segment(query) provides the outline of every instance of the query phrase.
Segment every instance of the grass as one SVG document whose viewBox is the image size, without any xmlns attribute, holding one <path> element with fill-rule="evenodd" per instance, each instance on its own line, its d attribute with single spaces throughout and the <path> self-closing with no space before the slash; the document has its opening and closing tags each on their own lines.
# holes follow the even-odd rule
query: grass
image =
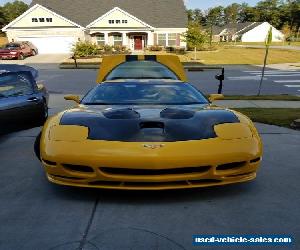
<svg viewBox="0 0 300 250">
<path fill-rule="evenodd" d="M 263 45 L 264 47 L 265 43 L 263 42 L 235 42 L 237 43 L 232 42 L 228 42 L 228 43 L 225 42 L 220 44 L 227 45 Z M 300 42 L 272 42 L 271 46 L 300 46 Z"/>
<path fill-rule="evenodd" d="M 201 61 L 205 64 L 214 65 L 229 65 L 240 64 L 259 65 L 263 64 L 265 53 L 265 49 L 255 48 L 237 48 L 229 47 L 227 48 L 220 48 L 219 50 L 210 52 L 206 51 L 201 51 L 197 52 L 197 59 Z M 268 61 L 268 64 L 287 63 L 300 63 L 300 51 L 292 50 L 286 50 L 270 49 Z M 194 52 L 189 52 L 185 55 L 181 56 L 180 57 L 182 61 L 190 61 L 194 56 Z"/>
<path fill-rule="evenodd" d="M 224 100 L 266 100 L 283 101 L 300 101 L 300 96 L 286 95 L 270 95 L 252 96 L 236 95 L 226 96 L 226 94 Z"/>
<path fill-rule="evenodd" d="M 291 128 L 291 124 L 294 120 L 299 119 L 300 119 L 300 109 L 295 109 L 277 108 L 273 109 L 269 108 L 241 108 L 239 109 L 233 109 L 235 110 L 242 113 L 246 115 L 250 118 L 255 122 L 256 122 L 284 127 Z"/>
</svg>

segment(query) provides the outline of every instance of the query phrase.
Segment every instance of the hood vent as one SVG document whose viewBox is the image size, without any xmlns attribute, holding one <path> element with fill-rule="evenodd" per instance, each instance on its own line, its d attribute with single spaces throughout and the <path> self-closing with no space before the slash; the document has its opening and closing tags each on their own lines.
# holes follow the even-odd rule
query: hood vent
<svg viewBox="0 0 300 250">
<path fill-rule="evenodd" d="M 161 118 L 168 119 L 190 119 L 194 117 L 195 113 L 194 111 L 181 109 L 171 108 L 165 108 L 160 114 Z"/>
<path fill-rule="evenodd" d="M 109 111 L 103 112 L 103 114 L 106 118 L 111 119 L 138 119 L 140 118 L 140 114 L 136 111 L 132 109 L 128 108 L 124 109 L 110 110 Z"/>
</svg>

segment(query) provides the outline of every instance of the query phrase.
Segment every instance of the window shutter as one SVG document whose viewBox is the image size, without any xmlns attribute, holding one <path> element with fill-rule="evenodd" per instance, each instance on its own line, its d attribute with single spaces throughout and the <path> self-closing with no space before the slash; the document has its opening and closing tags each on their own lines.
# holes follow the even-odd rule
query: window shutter
<svg viewBox="0 0 300 250">
<path fill-rule="evenodd" d="M 176 42 L 176 46 L 180 46 L 180 38 L 181 34 L 178 33 L 177 36 Z"/>
<path fill-rule="evenodd" d="M 156 45 L 157 45 L 157 33 L 154 33 L 153 38 L 154 36 L 154 40 L 153 44 Z"/>
</svg>

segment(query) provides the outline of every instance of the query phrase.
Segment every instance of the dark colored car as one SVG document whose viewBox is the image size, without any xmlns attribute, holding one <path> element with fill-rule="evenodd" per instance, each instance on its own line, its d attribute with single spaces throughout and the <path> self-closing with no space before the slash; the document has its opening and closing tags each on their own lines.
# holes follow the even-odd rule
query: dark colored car
<svg viewBox="0 0 300 250">
<path fill-rule="evenodd" d="M 33 56 L 37 54 L 37 49 L 32 47 L 27 43 L 29 42 L 13 42 L 7 44 L 2 48 L 0 50 L 0 59 L 15 59 L 22 60 L 29 56 Z"/>
<path fill-rule="evenodd" d="M 17 127 L 27 123 L 33 123 L 39 125 L 43 125 L 48 116 L 48 102 L 49 96 L 48 92 L 43 85 L 39 85 L 38 86 L 30 71 L 22 71 L 18 72 L 8 72 L 0 73 L 0 134 L 4 132 L 5 133 L 13 127 Z"/>
<path fill-rule="evenodd" d="M 0 64 L 0 75 L 1 73 L 10 72 L 30 71 L 32 75 L 36 81 L 39 75 L 39 71 L 34 68 L 25 65 L 7 64 Z"/>
</svg>

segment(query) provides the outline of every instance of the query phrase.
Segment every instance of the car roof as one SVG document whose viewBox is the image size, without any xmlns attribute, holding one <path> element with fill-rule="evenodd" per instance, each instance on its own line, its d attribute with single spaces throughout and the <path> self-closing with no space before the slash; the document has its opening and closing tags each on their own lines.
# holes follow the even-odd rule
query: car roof
<svg viewBox="0 0 300 250">
<path fill-rule="evenodd" d="M 97 83 L 102 83 L 110 72 L 118 66 L 122 64 L 122 63 L 136 61 L 154 61 L 159 63 L 165 66 L 171 70 L 178 78 L 181 81 L 185 82 L 187 81 L 187 77 L 184 69 L 180 61 L 178 56 L 174 55 L 114 55 L 112 56 L 104 56 L 101 64 L 100 67 L 97 78 Z"/>
</svg>

